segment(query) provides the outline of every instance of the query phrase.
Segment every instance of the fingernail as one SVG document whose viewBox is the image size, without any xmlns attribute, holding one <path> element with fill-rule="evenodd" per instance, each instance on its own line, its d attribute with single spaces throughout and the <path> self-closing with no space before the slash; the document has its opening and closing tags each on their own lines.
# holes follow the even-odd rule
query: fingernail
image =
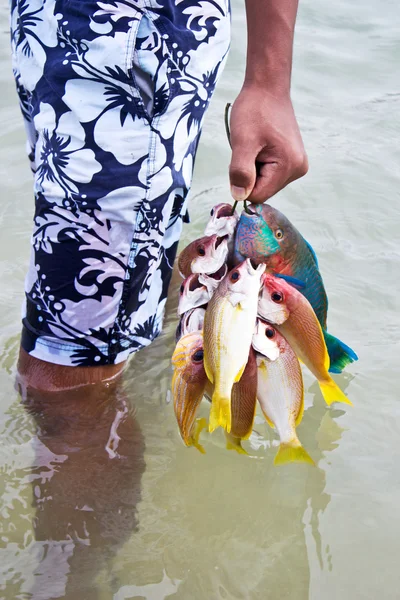
<svg viewBox="0 0 400 600">
<path fill-rule="evenodd" d="M 231 188 L 231 194 L 235 201 L 242 201 L 246 199 L 248 195 L 245 188 L 232 185 Z"/>
</svg>

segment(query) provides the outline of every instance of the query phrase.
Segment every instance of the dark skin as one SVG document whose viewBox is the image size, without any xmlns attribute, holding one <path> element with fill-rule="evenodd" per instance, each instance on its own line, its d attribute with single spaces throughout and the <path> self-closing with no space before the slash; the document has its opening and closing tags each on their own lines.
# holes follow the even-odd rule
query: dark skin
<svg viewBox="0 0 400 600">
<path fill-rule="evenodd" d="M 298 0 L 246 0 L 248 40 L 246 73 L 243 87 L 233 106 L 230 123 L 231 132 L 232 157 L 229 171 L 232 195 L 236 201 L 248 200 L 255 203 L 263 203 L 291 182 L 305 175 L 308 169 L 308 161 L 290 97 L 290 87 L 294 28 L 297 12 Z"/>
<path fill-rule="evenodd" d="M 248 40 L 246 73 L 243 86 L 233 106 L 230 120 L 232 156 L 229 172 L 232 195 L 236 201 L 248 200 L 257 203 L 263 203 L 291 182 L 305 175 L 308 169 L 308 163 L 300 132 L 293 109 L 290 93 L 293 39 L 298 0 L 246 0 Z M 49 392 L 87 385 L 98 385 L 122 371 L 124 364 L 95 367 L 66 367 L 44 362 L 29 355 L 21 348 L 18 369 L 26 384 L 35 389 Z M 82 387 L 82 398 L 86 397 L 85 387 Z"/>
</svg>

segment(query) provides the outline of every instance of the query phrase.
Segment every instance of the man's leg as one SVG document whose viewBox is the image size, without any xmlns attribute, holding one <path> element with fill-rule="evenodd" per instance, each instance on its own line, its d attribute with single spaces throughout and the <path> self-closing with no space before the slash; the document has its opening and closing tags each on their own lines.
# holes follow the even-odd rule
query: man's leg
<svg viewBox="0 0 400 600">
<path fill-rule="evenodd" d="M 43 361 L 31 356 L 21 347 L 18 362 L 18 382 L 22 387 L 22 389 L 29 388 L 39 391 L 50 392 L 57 392 L 88 385 L 99 384 L 106 383 L 116 378 L 122 371 L 125 363 L 121 363 L 112 365 L 107 365 L 100 367 L 74 367 L 58 365 Z M 88 390 L 81 390 L 86 395 Z"/>
<path fill-rule="evenodd" d="M 30 270 L 26 280 L 26 309 L 23 325 L 20 371 L 35 387 L 63 389 L 83 383 L 101 381 L 118 373 L 129 354 L 149 344 L 160 332 L 169 282 L 183 220 L 202 121 L 229 46 L 229 17 L 225 6 L 204 17 L 201 34 L 190 15 L 180 14 L 179 19 L 149 11 L 145 15 L 129 6 L 126 15 L 105 3 L 74 3 L 57 6 L 47 3 L 30 19 L 28 2 L 13 12 L 13 44 L 15 69 L 28 98 L 29 116 L 34 131 L 36 208 Z M 175 43 L 177 22 L 183 28 Z M 14 12 L 24 11 L 19 20 Z"/>
</svg>

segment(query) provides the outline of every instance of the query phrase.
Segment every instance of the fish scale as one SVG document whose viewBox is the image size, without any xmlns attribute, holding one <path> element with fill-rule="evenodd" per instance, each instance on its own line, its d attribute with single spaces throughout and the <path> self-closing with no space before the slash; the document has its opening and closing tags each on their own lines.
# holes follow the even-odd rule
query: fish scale
<svg viewBox="0 0 400 600">
<path fill-rule="evenodd" d="M 289 274 L 304 282 L 305 286 L 300 292 L 305 296 L 312 306 L 322 327 L 326 328 L 328 304 L 327 296 L 320 273 L 316 267 L 314 259 L 308 247 L 304 247 L 292 265 L 292 272 Z"/>
</svg>

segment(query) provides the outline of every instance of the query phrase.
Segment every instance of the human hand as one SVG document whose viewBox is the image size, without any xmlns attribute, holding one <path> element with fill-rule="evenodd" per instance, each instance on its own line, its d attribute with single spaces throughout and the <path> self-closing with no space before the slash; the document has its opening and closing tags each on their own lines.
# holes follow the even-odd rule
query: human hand
<svg viewBox="0 0 400 600">
<path fill-rule="evenodd" d="M 232 197 L 236 200 L 242 201 L 246 199 L 254 203 L 263 203 L 291 182 L 305 175 L 308 170 L 308 160 L 290 98 L 288 94 L 275 96 L 256 85 L 245 84 L 232 107 L 230 122 L 230 141 L 232 148 L 232 156 L 229 171 Z"/>
</svg>

